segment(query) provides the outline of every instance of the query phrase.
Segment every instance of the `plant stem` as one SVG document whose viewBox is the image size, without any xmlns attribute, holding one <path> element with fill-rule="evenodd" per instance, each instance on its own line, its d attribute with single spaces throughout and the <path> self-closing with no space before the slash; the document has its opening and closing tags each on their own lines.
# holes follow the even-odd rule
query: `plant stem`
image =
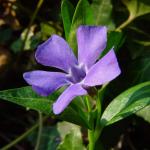
<svg viewBox="0 0 150 150">
<path fill-rule="evenodd" d="M 94 132 L 92 128 L 92 130 L 88 129 L 88 138 L 89 142 L 88 149 L 90 150 L 94 150 L 95 145 L 94 136 Z M 89 114 L 92 110 L 91 105 L 89 99 L 88 95 L 87 97 L 86 95 L 86 101 L 87 107 Z"/>
<path fill-rule="evenodd" d="M 42 116 L 42 114 L 39 110 L 38 114 L 39 112 L 39 128 L 38 133 L 37 140 L 35 148 L 35 150 L 38 150 L 40 145 L 41 137 L 43 125 Z"/>
<path fill-rule="evenodd" d="M 92 109 L 91 106 L 88 96 L 86 96 L 86 103 L 88 111 L 89 112 L 91 112 Z"/>
<path fill-rule="evenodd" d="M 133 16 L 129 16 L 127 20 L 120 25 L 120 26 L 116 28 L 116 31 L 120 31 L 133 21 L 135 18 Z"/>
<path fill-rule="evenodd" d="M 99 94 L 98 97 L 96 104 L 97 110 L 99 117 L 101 114 L 101 100 Z"/>
<path fill-rule="evenodd" d="M 93 130 L 89 130 L 88 128 L 88 138 L 89 142 L 88 149 L 90 150 L 94 150 L 95 144 L 94 135 L 94 131 Z"/>
<path fill-rule="evenodd" d="M 102 130 L 100 123 L 101 113 L 101 100 L 99 96 L 98 95 L 97 104 L 96 102 L 97 112 L 97 117 L 95 129 L 94 134 L 95 141 L 97 141 L 99 137 Z"/>
<path fill-rule="evenodd" d="M 98 97 L 96 105 L 97 111 L 97 117 L 96 124 L 94 132 L 94 138 L 96 142 L 100 136 L 101 133 L 103 128 L 101 124 L 100 123 L 101 114 L 102 100 L 104 92 L 106 88 L 107 84 L 103 85 L 101 89 L 99 91 L 97 97 Z"/>
<path fill-rule="evenodd" d="M 26 43 L 26 42 L 28 38 L 29 33 L 32 25 L 36 17 L 38 12 L 39 12 L 39 10 L 41 7 L 44 1 L 45 0 L 39 0 L 36 7 L 35 11 L 34 11 L 28 26 L 27 32 L 26 32 L 24 40 L 22 46 L 22 50 L 24 50 Z"/>
<path fill-rule="evenodd" d="M 8 150 L 9 149 L 18 143 L 25 138 L 30 134 L 37 128 L 38 128 L 39 124 L 40 123 L 37 123 L 28 130 L 21 135 L 10 143 L 5 146 L 1 148 L 0 149 L 3 150 Z M 46 120 L 48 118 L 46 117 L 42 119 L 44 120 L 42 122 Z"/>
<path fill-rule="evenodd" d="M 88 130 L 88 134 L 89 144 L 88 146 L 89 150 L 94 150 L 95 146 L 95 145 L 97 141 L 100 136 L 101 133 L 103 129 L 103 127 L 100 123 L 101 113 L 101 106 L 103 95 L 108 84 L 103 85 L 102 87 L 97 94 L 96 108 L 97 112 L 96 117 L 97 115 L 95 127 L 91 130 Z M 89 114 L 90 112 L 91 114 L 92 110 L 88 96 L 86 96 L 86 102 Z"/>
</svg>

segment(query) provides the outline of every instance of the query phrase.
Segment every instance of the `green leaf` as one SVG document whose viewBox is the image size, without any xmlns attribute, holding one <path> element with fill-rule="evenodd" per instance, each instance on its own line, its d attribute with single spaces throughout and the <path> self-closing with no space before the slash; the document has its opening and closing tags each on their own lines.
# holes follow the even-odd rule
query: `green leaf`
<svg viewBox="0 0 150 150">
<path fill-rule="evenodd" d="M 85 147 L 83 146 L 82 137 L 80 129 L 80 127 L 70 123 L 64 122 L 60 122 L 62 123 L 58 123 L 58 132 L 59 132 L 62 139 L 62 141 L 58 147 L 57 150 L 69 150 L 67 149 L 74 150 L 85 150 Z"/>
<path fill-rule="evenodd" d="M 111 0 L 93 0 L 93 1 L 91 5 L 93 9 L 95 21 L 96 26 L 97 25 L 105 25 L 110 29 L 112 30 L 115 29 L 115 25 L 112 19 L 112 10 L 113 6 L 111 2 Z"/>
<path fill-rule="evenodd" d="M 150 38 L 150 37 L 149 33 L 148 33 L 142 29 L 139 28 L 135 26 L 131 26 L 130 25 L 129 30 L 130 28 L 133 33 L 136 33 L 141 36 L 144 36 Z M 133 31 L 134 31 L 135 32 L 133 32 Z M 133 37 L 133 39 L 134 39 L 134 38 Z"/>
<path fill-rule="evenodd" d="M 78 4 L 77 5 L 73 16 L 72 23 L 73 27 L 75 25 L 76 27 L 83 24 L 89 25 L 88 24 L 90 25 L 94 23 L 93 12 L 88 1 L 86 0 L 79 0 Z"/>
<path fill-rule="evenodd" d="M 144 41 L 134 40 L 135 42 L 142 45 L 143 46 L 150 46 L 150 41 Z"/>
<path fill-rule="evenodd" d="M 26 37 L 26 33 L 28 32 L 28 28 L 27 28 L 25 29 L 24 29 L 19 38 L 11 44 L 11 49 L 14 51 L 12 52 L 18 53 L 16 52 L 22 51 L 22 46 Z M 31 48 L 33 38 L 35 35 L 34 36 L 35 25 L 33 25 L 33 27 L 32 25 L 28 34 L 26 42 L 24 48 L 24 50 L 32 50 L 33 48 L 32 46 Z"/>
<path fill-rule="evenodd" d="M 42 97 L 38 95 L 33 91 L 31 87 L 21 87 L 23 88 L 9 89 L 11 90 L 0 91 L 0 98 L 4 100 L 6 100 L 17 104 L 28 108 L 31 109 L 35 110 L 40 111 L 46 114 L 50 114 L 52 113 L 52 109 L 51 108 L 52 104 L 56 99 L 60 93 L 59 92 L 59 91 L 47 97 Z"/>
<path fill-rule="evenodd" d="M 144 108 L 137 112 L 136 113 L 137 116 L 141 117 L 146 121 L 150 123 L 150 106 L 148 106 Z"/>
<path fill-rule="evenodd" d="M 136 60 L 137 58 L 143 56 L 143 55 L 147 56 L 146 52 L 147 54 L 149 51 L 149 46 L 144 46 L 139 43 L 138 43 L 134 40 L 132 39 L 134 38 L 130 38 L 130 40 L 128 37 L 128 41 L 127 39 L 126 44 L 131 56 L 131 58 Z"/>
<path fill-rule="evenodd" d="M 40 31 L 42 38 L 42 40 L 46 40 L 53 34 L 58 34 L 55 28 L 48 23 L 50 22 L 46 23 L 40 23 L 41 31 Z"/>
<path fill-rule="evenodd" d="M 62 140 L 64 140 L 65 136 L 70 133 L 72 129 L 77 128 L 78 130 L 79 126 L 75 125 L 74 124 L 63 121 L 64 122 L 58 122 L 57 125 L 57 129 L 59 133 Z"/>
<path fill-rule="evenodd" d="M 35 110 L 40 111 L 48 115 L 52 115 L 52 105 L 55 100 L 57 100 L 58 96 L 62 93 L 63 89 L 63 88 L 54 93 L 47 97 L 43 97 L 38 95 L 33 91 L 31 87 L 21 87 L 23 88 L 9 89 L 11 90 L 0 91 L 0 97 L 2 100 L 6 100 L 17 104 L 27 108 Z M 85 127 L 90 128 L 89 122 L 88 119 L 88 114 L 81 109 L 85 107 L 82 107 L 80 98 L 78 97 L 76 97 L 72 102 L 65 110 L 64 112 L 57 116 L 54 116 L 60 119 L 80 125 L 84 126 Z"/>
<path fill-rule="evenodd" d="M 112 32 L 108 32 L 107 45 L 107 46 L 103 52 L 102 53 L 101 57 L 105 55 L 113 46 L 114 48 L 115 49 L 113 50 L 118 51 L 120 47 L 121 47 L 125 40 L 125 38 L 122 32 L 110 31 Z"/>
<path fill-rule="evenodd" d="M 94 24 L 94 19 L 92 10 L 88 1 L 86 0 L 79 0 L 79 1 L 76 7 L 73 17 L 72 21 L 71 28 L 69 36 L 68 41 L 72 49 L 74 50 L 75 54 L 77 54 L 77 49 L 76 36 L 76 32 L 77 28 L 81 25 L 90 25 Z"/>
<path fill-rule="evenodd" d="M 73 15 L 74 11 L 74 7 L 71 3 L 71 2 L 68 1 L 70 0 L 63 0 L 61 4 L 61 13 L 64 27 L 65 35 L 65 36 L 67 40 L 70 32 L 70 31 L 72 20 Z"/>
<path fill-rule="evenodd" d="M 130 14 L 130 18 L 135 18 L 146 14 L 150 13 L 150 7 L 149 3 L 145 3 L 144 0 L 123 0 L 123 2 L 127 8 Z"/>
<path fill-rule="evenodd" d="M 150 80 L 150 57 L 143 57 L 139 59 L 137 59 L 130 64 L 129 68 L 127 68 L 129 71 L 128 76 L 129 74 L 133 83 L 145 82 Z"/>
<path fill-rule="evenodd" d="M 108 35 L 107 45 L 106 49 L 110 50 L 113 46 L 115 50 L 115 51 L 119 51 L 117 50 L 121 47 L 125 40 L 125 38 L 122 32 L 121 32 L 111 31 L 113 32 L 109 32 Z"/>
<path fill-rule="evenodd" d="M 140 84 L 139 84 L 129 89 L 122 93 L 113 100 L 108 106 L 105 110 L 100 120 L 102 125 L 106 126 L 116 122 L 130 115 L 147 106 L 150 105 L 150 82 L 145 82 Z"/>
</svg>

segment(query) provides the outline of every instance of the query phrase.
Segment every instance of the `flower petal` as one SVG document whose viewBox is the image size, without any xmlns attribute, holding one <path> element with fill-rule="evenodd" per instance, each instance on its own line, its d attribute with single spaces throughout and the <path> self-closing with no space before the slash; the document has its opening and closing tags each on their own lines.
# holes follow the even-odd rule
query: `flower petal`
<svg viewBox="0 0 150 150">
<path fill-rule="evenodd" d="M 78 29 L 77 33 L 78 51 L 78 60 L 80 64 L 84 64 L 86 66 L 84 67 L 90 68 L 97 59 L 103 50 L 105 49 L 107 40 L 107 28 L 104 26 L 80 26 Z"/>
<path fill-rule="evenodd" d="M 67 72 L 70 68 L 72 66 L 76 64 L 77 64 L 77 60 L 71 49 L 65 40 L 59 36 L 55 35 L 52 35 L 48 40 L 39 46 L 38 47 L 35 55 L 36 59 L 39 63 L 44 65 L 46 66 L 50 66 L 58 68 L 63 70 Z"/>
<path fill-rule="evenodd" d="M 88 86 L 92 86 L 101 85 L 106 83 L 116 78 L 121 72 L 120 68 L 119 67 L 115 53 L 113 49 L 111 49 L 108 53 L 93 66 L 92 66 L 84 80 L 83 83 Z"/>
<path fill-rule="evenodd" d="M 74 84 L 70 86 L 59 96 L 59 97 L 55 103 L 53 105 L 53 111 L 55 115 L 56 113 L 56 115 L 61 113 L 69 104 L 73 99 L 74 98 L 77 96 L 86 95 L 87 93 L 85 89 L 84 90 L 80 84 Z"/>
<path fill-rule="evenodd" d="M 23 76 L 26 81 L 29 85 L 32 85 L 33 90 L 35 90 L 39 95 L 46 96 L 50 94 L 59 88 L 63 86 L 68 84 L 67 77 L 66 79 L 66 74 L 57 72 L 38 71 L 30 71 L 32 72 L 27 72 L 23 74 Z"/>
</svg>

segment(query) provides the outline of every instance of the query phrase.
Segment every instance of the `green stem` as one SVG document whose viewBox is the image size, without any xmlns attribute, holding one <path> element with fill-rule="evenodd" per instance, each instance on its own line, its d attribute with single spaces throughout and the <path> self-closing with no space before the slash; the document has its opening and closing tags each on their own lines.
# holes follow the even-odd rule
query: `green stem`
<svg viewBox="0 0 150 150">
<path fill-rule="evenodd" d="M 88 149 L 90 150 L 94 150 L 95 145 L 94 136 L 94 131 L 93 130 L 89 130 L 88 128 L 88 138 L 89 142 Z"/>
<path fill-rule="evenodd" d="M 94 130 L 92 130 L 88 129 L 88 138 L 89 142 L 88 149 L 90 150 L 94 150 L 95 145 L 94 136 Z M 86 101 L 87 107 L 89 114 L 92 110 L 91 105 L 89 99 L 88 95 L 87 97 L 86 95 Z"/>
<path fill-rule="evenodd" d="M 101 113 L 102 101 L 103 95 L 107 85 L 109 84 L 105 84 L 105 86 L 104 84 L 98 93 L 97 97 L 98 97 L 96 104 L 97 112 L 97 117 L 95 129 L 94 134 L 95 141 L 97 141 L 100 136 L 101 132 L 102 132 L 103 128 L 100 123 Z"/>
<path fill-rule="evenodd" d="M 98 98 L 96 104 L 97 110 L 99 117 L 101 114 L 101 99 L 99 95 L 98 94 Z"/>
<path fill-rule="evenodd" d="M 89 112 L 93 111 L 92 110 L 90 102 L 88 96 L 86 96 L 86 103 L 88 111 Z"/>
<path fill-rule="evenodd" d="M 101 107 L 103 95 L 107 85 L 106 83 L 105 85 L 103 85 L 99 92 L 98 91 L 96 105 L 97 115 L 96 124 L 94 130 L 90 130 L 88 131 L 89 139 L 89 150 L 94 150 L 95 145 L 97 141 L 100 136 L 101 133 L 103 129 L 103 127 L 100 123 L 101 113 L 101 109 L 102 105 Z M 89 109 L 88 109 L 90 113 L 92 111 L 93 110 Z M 88 105 L 87 105 L 89 108 L 88 100 L 87 98 L 87 103 Z"/>
<path fill-rule="evenodd" d="M 116 28 L 116 31 L 120 31 L 132 22 L 135 18 L 133 16 L 129 16 L 127 20 L 120 25 L 120 26 Z"/>
<path fill-rule="evenodd" d="M 102 129 L 100 124 L 101 112 L 101 100 L 98 95 L 97 104 L 96 102 L 97 112 L 97 117 L 95 129 L 94 134 L 95 141 L 97 141 L 101 133 Z"/>
<path fill-rule="evenodd" d="M 24 40 L 22 46 L 22 50 L 24 50 L 26 43 L 26 42 L 28 38 L 29 33 L 32 25 L 36 17 L 38 12 L 39 12 L 39 10 L 41 7 L 44 1 L 45 0 L 39 0 L 37 5 L 35 11 L 34 11 L 28 26 L 27 32 L 26 32 Z"/>
<path fill-rule="evenodd" d="M 3 150 L 8 150 L 9 149 L 18 143 L 25 138 L 30 134 L 37 128 L 38 128 L 39 124 L 40 123 L 37 123 L 28 130 L 17 138 L 10 143 L 0 149 Z M 46 117 L 42 120 L 44 121 L 48 118 Z"/>
<path fill-rule="evenodd" d="M 38 150 L 40 145 L 41 137 L 43 125 L 42 116 L 42 114 L 39 110 L 38 114 L 39 112 L 39 127 L 37 140 L 35 148 L 35 150 Z"/>
</svg>

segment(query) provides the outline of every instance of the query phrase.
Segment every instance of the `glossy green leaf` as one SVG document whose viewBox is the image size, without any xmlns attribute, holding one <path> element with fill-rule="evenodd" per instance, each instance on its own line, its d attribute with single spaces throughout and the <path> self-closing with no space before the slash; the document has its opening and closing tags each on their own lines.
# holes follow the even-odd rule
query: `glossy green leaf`
<svg viewBox="0 0 150 150">
<path fill-rule="evenodd" d="M 150 123 L 150 106 L 148 106 L 144 108 L 137 112 L 136 115 L 143 118 L 144 120 Z"/>
<path fill-rule="evenodd" d="M 130 14 L 130 18 L 135 18 L 146 14 L 150 13 L 150 4 L 149 3 L 145 3 L 145 1 L 141 0 L 123 0 L 123 2 L 127 8 Z"/>
<path fill-rule="evenodd" d="M 143 82 L 148 81 L 150 80 L 150 57 L 145 57 L 141 58 L 134 60 L 128 68 L 129 72 L 128 74 L 129 74 L 132 79 L 132 82 L 135 83 Z"/>
<path fill-rule="evenodd" d="M 77 28 L 81 25 L 90 25 L 94 24 L 94 19 L 92 10 L 88 1 L 86 0 L 79 0 L 79 1 L 75 9 L 75 10 L 72 21 L 71 28 L 69 36 L 68 41 L 72 49 L 74 50 L 75 54 L 77 54 L 77 50 L 76 35 Z"/>
<path fill-rule="evenodd" d="M 87 24 L 85 25 L 90 25 L 94 23 L 93 12 L 88 1 L 86 0 L 79 0 L 79 1 L 76 7 L 73 17 L 72 22 L 72 26 L 76 26 L 76 27 L 80 25 Z"/>
<path fill-rule="evenodd" d="M 110 31 L 112 32 L 108 32 L 107 42 L 107 46 L 103 52 L 102 53 L 101 57 L 105 55 L 113 46 L 114 48 L 115 49 L 113 50 L 118 51 L 120 47 L 121 47 L 125 40 L 125 37 L 122 32 Z"/>
<path fill-rule="evenodd" d="M 104 126 L 109 125 L 118 121 L 130 115 L 147 106 L 150 105 L 150 82 L 146 82 L 137 85 L 129 89 L 122 93 L 113 100 L 108 106 L 105 110 L 101 118 L 101 124 Z"/>
<path fill-rule="evenodd" d="M 17 104 L 25 107 L 31 109 L 35 110 L 40 111 L 46 114 L 50 114 L 52 113 L 52 109 L 51 108 L 52 104 L 57 98 L 60 93 L 59 92 L 55 92 L 55 93 L 48 97 L 42 97 L 38 95 L 33 91 L 31 87 L 23 87 L 21 88 L 13 89 L 2 91 L 0 91 L 0 97 L 2 100 L 6 100 Z"/>
<path fill-rule="evenodd" d="M 111 29 L 115 29 L 115 25 L 112 18 L 112 10 L 113 6 L 111 2 L 111 0 L 93 0 L 91 5 L 93 9 L 95 21 L 96 26 L 97 25 L 106 25 L 109 29 L 113 30 Z"/>
<path fill-rule="evenodd" d="M 150 46 L 150 41 L 144 41 L 134 40 L 135 42 L 144 46 Z"/>
<path fill-rule="evenodd" d="M 134 38 L 135 37 L 130 37 L 128 41 L 126 41 L 126 45 L 130 53 L 131 58 L 135 60 L 140 57 L 142 56 L 146 57 L 145 56 L 147 57 L 147 54 L 150 56 L 149 50 L 150 46 L 143 45 L 144 43 L 143 44 L 139 42 L 138 42 L 132 38 Z"/>
<path fill-rule="evenodd" d="M 122 32 L 121 32 L 111 31 L 113 32 L 109 32 L 108 35 L 107 45 L 106 49 L 110 50 L 113 46 L 116 52 L 117 51 L 118 51 L 120 47 L 121 47 L 125 40 L 125 37 Z"/>
<path fill-rule="evenodd" d="M 68 1 L 70 0 L 63 0 L 61 4 L 61 13 L 64 27 L 65 35 L 65 36 L 67 40 L 70 32 L 70 31 L 72 20 L 72 19 L 74 12 L 74 7 L 71 3 L 71 2 Z"/>
<path fill-rule="evenodd" d="M 65 122 L 61 122 L 63 123 L 58 123 L 58 130 L 62 139 L 62 141 L 58 147 L 57 150 L 69 150 L 67 149 L 72 150 L 85 150 L 85 148 L 82 141 L 82 137 L 80 129 L 80 127 L 73 124 L 72 124 Z"/>
<path fill-rule="evenodd" d="M 128 28 L 132 30 L 131 31 L 140 35 L 140 36 L 144 36 L 150 38 L 150 37 L 149 33 L 145 32 L 144 30 L 139 28 L 135 26 L 131 26 Z M 134 38 L 133 37 L 133 39 L 134 39 Z"/>
<path fill-rule="evenodd" d="M 2 100 L 6 100 L 17 104 L 27 108 L 35 110 L 40 111 L 48 115 L 51 115 L 52 113 L 52 105 L 55 100 L 57 100 L 58 97 L 61 93 L 63 89 L 61 89 L 47 97 L 43 97 L 38 95 L 33 91 L 31 87 L 23 87 L 21 88 L 13 89 L 2 91 L 0 91 L 0 97 Z M 84 126 L 85 127 L 90 128 L 89 122 L 88 119 L 88 114 L 81 109 L 84 109 L 83 105 L 81 104 L 82 100 L 78 97 L 72 101 L 72 102 L 65 110 L 64 112 L 57 116 L 56 117 L 60 119 L 80 125 Z"/>
</svg>

